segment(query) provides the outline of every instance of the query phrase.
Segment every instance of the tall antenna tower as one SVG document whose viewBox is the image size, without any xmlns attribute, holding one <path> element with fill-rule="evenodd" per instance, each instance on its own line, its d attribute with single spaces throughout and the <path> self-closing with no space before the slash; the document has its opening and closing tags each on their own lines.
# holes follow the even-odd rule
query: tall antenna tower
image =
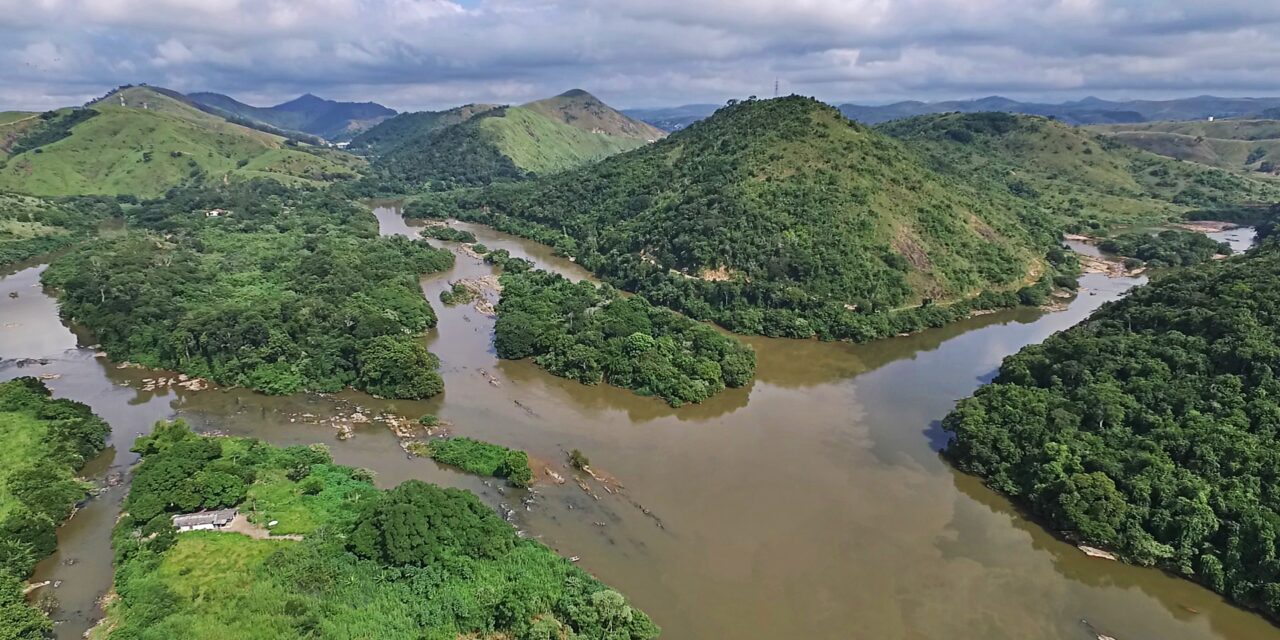
<svg viewBox="0 0 1280 640">
<path fill-rule="evenodd" d="M 774 89 L 774 98 L 777 98 L 779 95 L 779 82 L 778 78 L 775 78 Z"/>
</svg>

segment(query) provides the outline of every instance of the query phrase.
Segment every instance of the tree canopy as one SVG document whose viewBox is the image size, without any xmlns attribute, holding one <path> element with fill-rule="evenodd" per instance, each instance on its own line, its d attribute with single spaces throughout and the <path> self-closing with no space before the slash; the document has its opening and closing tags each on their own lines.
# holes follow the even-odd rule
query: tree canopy
<svg viewBox="0 0 1280 640">
<path fill-rule="evenodd" d="M 1161 566 L 1201 583 L 1239 603 L 1280 619 L 1280 413 L 1280 383 L 1274 373 L 1280 356 L 1280 249 L 1273 241 L 1242 256 L 1174 271 L 1120 300 L 1104 306 L 1085 322 L 1005 359 L 994 381 L 960 404 L 942 423 L 954 437 L 945 453 L 960 469 L 980 476 L 1073 538 L 1116 550 L 1128 561 Z"/>
<path fill-rule="evenodd" d="M 44 274 L 45 282 L 60 289 L 61 313 L 89 327 L 113 359 L 169 369 L 279 395 L 303 390 L 334 391 L 350 385 L 384 397 L 421 398 L 440 392 L 442 385 L 435 358 L 422 346 L 421 335 L 437 321 L 418 286 L 418 275 L 449 268 L 453 254 L 402 237 L 378 238 L 376 222 L 365 208 L 322 191 L 288 188 L 272 182 L 260 181 L 220 188 L 173 190 L 163 199 L 142 204 L 127 213 L 130 232 L 100 239 L 56 260 Z"/>
</svg>

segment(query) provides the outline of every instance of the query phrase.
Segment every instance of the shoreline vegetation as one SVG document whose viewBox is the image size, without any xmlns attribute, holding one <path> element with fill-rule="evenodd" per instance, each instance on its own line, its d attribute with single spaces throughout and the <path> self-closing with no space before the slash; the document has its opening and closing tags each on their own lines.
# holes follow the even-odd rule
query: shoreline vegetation
<svg viewBox="0 0 1280 640">
<path fill-rule="evenodd" d="M 500 358 L 511 359 L 533 358 L 535 363 L 550 373 L 590 385 L 605 382 L 645 396 L 658 396 L 673 407 L 701 402 L 727 388 L 747 386 L 755 376 L 755 351 L 740 341 L 665 308 L 652 305 L 643 296 L 626 296 L 609 286 L 583 282 L 574 283 L 559 275 L 529 268 L 527 261 L 517 261 L 495 250 L 491 262 L 504 265 L 495 329 L 495 348 Z"/>
<path fill-rule="evenodd" d="M 567 637 L 604 640 L 650 640 L 660 630 L 621 596 L 536 540 L 524 538 L 471 493 L 411 480 L 384 491 L 373 486 L 371 472 L 334 464 L 323 445 L 278 448 L 252 439 L 198 436 L 180 421 L 158 424 L 151 435 L 139 438 L 135 448 L 143 457 L 114 536 L 117 598 L 109 604 L 107 616 L 90 636 L 97 640 L 221 636 L 228 619 L 236 619 L 239 637 L 265 640 L 286 637 L 365 638 L 371 631 L 388 640 L 454 640 L 461 637 L 503 637 L 522 640 L 544 640 Z M 272 535 L 263 540 L 227 531 L 175 532 L 171 516 L 199 508 L 236 507 L 252 522 L 268 525 Z"/>
<path fill-rule="evenodd" d="M 88 460 L 103 450 L 110 427 L 84 404 L 69 400 L 52 398 L 49 389 L 37 378 L 19 377 L 0 384 L 0 439 L 5 443 L 0 455 L 0 625 L 4 626 L 2 637 L 22 640 L 42 638 L 53 629 L 45 611 L 28 604 L 22 583 L 29 577 L 39 561 L 55 551 L 57 544 L 56 527 L 73 515 L 76 505 L 87 497 L 91 487 L 75 475 Z"/>
<path fill-rule="evenodd" d="M 1236 258 L 1177 269 L 1103 307 L 1084 322 L 1006 358 L 994 380 L 958 405 L 941 423 L 952 438 L 943 453 L 958 468 L 979 477 L 1073 541 L 1108 551 L 1131 563 L 1162 568 L 1210 588 L 1236 603 L 1280 621 L 1280 566 L 1276 562 L 1280 456 L 1277 398 L 1280 388 L 1272 369 L 1280 354 L 1277 308 L 1280 303 L 1280 246 L 1272 239 Z"/>
</svg>

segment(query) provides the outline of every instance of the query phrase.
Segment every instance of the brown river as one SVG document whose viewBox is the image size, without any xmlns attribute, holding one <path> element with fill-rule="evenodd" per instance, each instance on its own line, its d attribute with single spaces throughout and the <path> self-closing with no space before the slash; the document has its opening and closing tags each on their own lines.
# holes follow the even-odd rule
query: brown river
<svg viewBox="0 0 1280 640">
<path fill-rule="evenodd" d="M 441 358 L 446 392 L 426 402 L 382 401 L 357 393 L 271 397 L 240 389 L 144 390 L 145 380 L 168 374 L 125 367 L 94 354 L 91 335 L 78 334 L 58 319 L 55 299 L 38 285 L 42 264 L 29 264 L 0 276 L 0 378 L 44 374 L 55 394 L 87 403 L 114 426 L 109 448 L 84 471 L 94 481 L 126 473 L 135 459 L 128 446 L 157 420 L 183 417 L 202 430 L 257 437 L 278 444 L 326 442 L 338 462 L 373 469 L 385 487 L 413 478 L 474 490 L 528 535 L 535 536 L 624 593 L 658 622 L 669 639 L 814 639 L 1095 640 L 1100 633 L 1122 640 L 1280 640 L 1280 629 L 1197 586 L 1159 572 L 1092 558 L 1050 535 L 976 480 L 954 471 L 936 454 L 944 439 L 937 423 L 956 402 L 990 378 L 1003 357 L 1077 322 L 1139 281 L 1086 275 L 1081 294 L 1060 312 L 1018 309 L 973 318 L 938 330 L 861 345 L 750 338 L 759 355 L 758 378 L 749 388 L 730 390 L 703 404 L 679 409 L 608 386 L 589 387 L 548 375 L 526 361 L 498 361 L 492 347 L 492 320 L 471 307 L 443 307 L 437 296 L 453 280 L 492 274 L 494 268 L 461 254 L 451 272 L 423 278 L 423 291 L 441 318 L 427 345 Z M 356 409 L 366 415 L 435 413 L 453 424 L 453 432 L 527 450 L 568 478 L 564 452 L 577 447 L 624 488 L 611 493 L 591 479 L 586 488 L 541 476 L 532 492 L 519 492 L 406 455 L 385 423 L 352 423 L 354 437 L 340 441 L 337 427 Z M 58 638 L 78 638 L 100 616 L 95 601 L 109 589 L 111 577 L 109 534 L 126 487 L 120 484 L 89 501 L 59 532 L 60 550 L 40 565 L 33 581 L 54 581 Z M 484 243 L 578 279 L 588 274 L 544 246 L 460 222 Z M 417 232 L 391 207 L 375 209 L 384 234 Z M 22 358 L 49 360 L 19 366 Z"/>
</svg>

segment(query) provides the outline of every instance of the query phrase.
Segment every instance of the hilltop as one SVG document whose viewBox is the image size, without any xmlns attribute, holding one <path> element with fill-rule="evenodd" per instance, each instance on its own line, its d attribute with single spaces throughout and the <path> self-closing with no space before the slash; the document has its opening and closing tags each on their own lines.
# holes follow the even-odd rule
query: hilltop
<svg viewBox="0 0 1280 640">
<path fill-rule="evenodd" d="M 157 196 L 174 186 L 209 181 L 266 177 L 290 184 L 315 184 L 356 176 L 363 162 L 347 154 L 299 145 L 280 136 L 239 125 L 198 108 L 173 91 L 141 86 L 122 88 L 85 107 L 46 113 L 9 145 L 11 155 L 0 164 L 0 190 L 47 196 L 90 194 Z"/>
<path fill-rule="evenodd" d="M 248 105 L 223 94 L 204 92 L 198 92 L 187 95 L 194 102 L 213 109 L 285 130 L 303 132 L 329 140 L 345 140 L 397 114 L 395 110 L 373 102 L 356 103 L 327 100 L 308 93 L 293 100 L 270 107 L 259 107 Z"/>
<path fill-rule="evenodd" d="M 548 242 L 619 286 L 648 296 L 654 302 L 747 333 L 865 339 L 947 321 L 968 305 L 1012 304 L 1027 285 L 1047 282 L 1062 256 L 1046 257 L 1056 248 L 1057 233 L 1047 216 L 1001 189 L 979 189 L 927 166 L 925 159 L 894 139 L 844 118 L 837 110 L 812 99 L 793 97 L 733 104 L 659 142 L 592 165 L 526 184 L 500 185 L 422 208 L 469 217 Z M 904 320 L 883 312 L 926 306 Z M 1045 283 L 1024 296 L 1032 299 L 1048 291 Z M 934 302 L 958 303 L 946 309 Z"/>
<path fill-rule="evenodd" d="M 524 108 L 585 131 L 652 142 L 665 137 L 666 132 L 629 116 L 610 107 L 591 94 L 581 89 L 574 89 L 554 97 L 523 104 Z"/>
<path fill-rule="evenodd" d="M 973 183 L 985 183 L 989 189 L 1010 192 L 1025 202 L 1055 214 L 1065 226 L 1100 229 L 1118 224 L 1149 223 L 1180 219 L 1191 210 L 1225 208 L 1250 201 L 1272 199 L 1280 194 L 1272 185 L 1218 170 L 1174 161 L 1124 145 L 1111 139 L 1046 118 L 998 113 L 963 114 L 956 113 L 915 117 L 879 125 L 876 129 L 900 140 L 927 158 L 933 168 Z"/>
<path fill-rule="evenodd" d="M 663 136 L 663 132 L 618 112 L 584 91 L 574 90 L 553 98 L 514 107 L 499 107 L 476 113 L 456 124 L 440 126 L 443 117 L 423 117 L 417 129 L 406 128 L 405 136 L 397 142 L 390 138 L 382 143 L 387 150 L 374 165 L 383 174 L 379 184 L 401 190 L 489 184 L 496 181 L 508 181 L 549 174 L 588 164 L 617 153 L 638 147 Z"/>
<path fill-rule="evenodd" d="M 1235 171 L 1251 171 L 1266 176 L 1280 175 L 1280 121 L 1273 119 L 1216 119 L 1212 121 L 1161 122 L 1092 127 L 1096 131 L 1129 145 L 1160 155 Z"/>
</svg>

